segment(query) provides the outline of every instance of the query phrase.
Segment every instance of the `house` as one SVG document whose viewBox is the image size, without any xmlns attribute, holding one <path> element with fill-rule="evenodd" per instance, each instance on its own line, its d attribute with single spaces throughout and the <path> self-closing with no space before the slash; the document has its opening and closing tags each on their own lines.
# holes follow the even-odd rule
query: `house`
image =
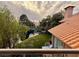
<svg viewBox="0 0 79 59">
<path fill-rule="evenodd" d="M 79 49 L 79 13 L 78 13 L 74 15 L 72 15 L 73 9 L 75 6 L 71 5 L 70 5 L 66 7 L 65 10 L 64 18 L 61 22 L 60 20 L 61 24 L 55 27 L 48 30 L 52 35 L 53 36 L 52 39 L 53 44 L 53 48 L 57 48 L 70 49 Z M 76 54 L 78 55 L 74 54 L 70 56 L 79 56 L 78 54 Z M 66 55 L 69 56 L 71 55 Z"/>
</svg>

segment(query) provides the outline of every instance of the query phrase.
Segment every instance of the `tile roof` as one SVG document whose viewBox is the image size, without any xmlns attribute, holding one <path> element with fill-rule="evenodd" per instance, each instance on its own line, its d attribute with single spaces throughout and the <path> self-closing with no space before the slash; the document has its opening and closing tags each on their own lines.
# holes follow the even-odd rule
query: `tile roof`
<svg viewBox="0 0 79 59">
<path fill-rule="evenodd" d="M 75 15 L 69 18 L 63 20 L 68 20 L 63 23 L 53 28 L 48 30 L 48 31 L 54 35 L 58 38 L 63 42 L 69 46 L 69 47 L 74 48 L 79 48 L 79 14 Z"/>
</svg>

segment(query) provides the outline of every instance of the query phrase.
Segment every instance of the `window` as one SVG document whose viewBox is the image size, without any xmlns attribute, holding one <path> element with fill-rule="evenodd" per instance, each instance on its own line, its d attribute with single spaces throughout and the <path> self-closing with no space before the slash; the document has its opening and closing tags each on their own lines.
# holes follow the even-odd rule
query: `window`
<svg viewBox="0 0 79 59">
<path fill-rule="evenodd" d="M 54 37 L 54 41 L 53 39 L 54 43 L 54 46 L 53 44 L 54 48 L 63 48 L 63 42 L 58 39 L 59 38 Z"/>
</svg>

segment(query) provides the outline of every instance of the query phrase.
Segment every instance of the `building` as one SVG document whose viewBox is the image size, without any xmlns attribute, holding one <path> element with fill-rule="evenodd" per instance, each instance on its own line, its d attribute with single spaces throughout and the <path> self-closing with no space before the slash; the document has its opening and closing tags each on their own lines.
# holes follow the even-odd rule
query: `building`
<svg viewBox="0 0 79 59">
<path fill-rule="evenodd" d="M 79 13 L 78 13 L 74 15 L 72 15 L 73 9 L 75 6 L 71 5 L 70 5 L 66 7 L 65 10 L 64 18 L 61 22 L 60 20 L 61 24 L 55 27 L 48 30 L 52 35 L 53 36 L 52 39 L 53 44 L 53 48 L 63 48 L 67 49 L 65 48 L 70 49 L 79 49 Z M 77 55 L 75 54 L 71 55 L 65 55 L 68 56 L 79 56 L 77 53 Z"/>
</svg>

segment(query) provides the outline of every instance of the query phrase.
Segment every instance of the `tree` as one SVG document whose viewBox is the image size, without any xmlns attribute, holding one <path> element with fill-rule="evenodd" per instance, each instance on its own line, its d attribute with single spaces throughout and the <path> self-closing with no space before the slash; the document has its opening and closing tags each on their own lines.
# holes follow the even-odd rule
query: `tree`
<svg viewBox="0 0 79 59">
<path fill-rule="evenodd" d="M 50 21 L 51 23 L 50 22 L 51 27 L 54 27 L 62 23 L 58 22 L 64 18 L 65 17 L 61 14 L 63 13 L 58 12 L 60 13 L 57 13 L 52 16 L 52 20 Z"/>
<path fill-rule="evenodd" d="M 7 8 L 2 8 L 4 9 L 0 9 L 0 41 L 2 41 L 2 43 L 0 43 L 2 48 L 6 48 L 7 47 L 11 48 L 12 44 L 13 41 L 17 41 L 15 39 L 17 36 L 18 30 L 17 32 L 19 25 L 19 24 L 14 17 Z"/>
<path fill-rule="evenodd" d="M 38 30 L 43 31 L 44 31 L 48 32 L 48 28 L 49 29 L 56 26 L 60 24 L 60 22 L 59 21 L 63 19 L 63 17 L 62 13 L 59 12 L 59 13 L 54 14 L 52 17 L 48 15 L 45 19 L 44 17 L 42 21 L 41 20 L 39 27 L 38 25 Z"/>
<path fill-rule="evenodd" d="M 19 28 L 18 31 L 19 37 L 20 37 L 22 41 L 26 39 L 26 33 L 31 29 L 29 27 L 21 24 L 19 24 Z"/>
<path fill-rule="evenodd" d="M 24 25 L 32 27 L 35 26 L 28 18 L 25 14 L 22 14 L 20 17 L 20 23 Z"/>
</svg>

